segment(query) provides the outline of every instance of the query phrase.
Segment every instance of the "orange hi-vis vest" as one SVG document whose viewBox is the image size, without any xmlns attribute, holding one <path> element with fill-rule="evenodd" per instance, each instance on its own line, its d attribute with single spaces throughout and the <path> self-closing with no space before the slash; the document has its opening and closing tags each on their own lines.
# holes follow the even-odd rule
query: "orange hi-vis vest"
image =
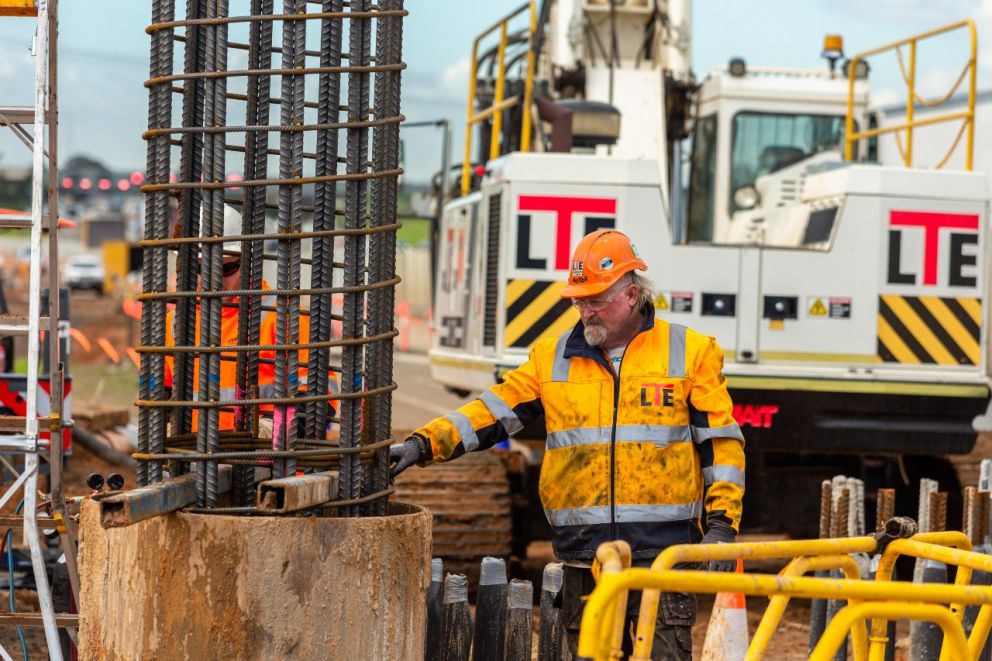
<svg viewBox="0 0 992 661">
<path fill-rule="evenodd" d="M 559 559 L 591 561 L 600 542 L 619 539 L 629 542 L 636 558 L 652 558 L 669 545 L 699 542 L 703 525 L 724 524 L 739 529 L 744 488 L 744 438 L 732 415 L 732 406 L 723 372 L 723 353 L 713 338 L 654 317 L 654 308 L 648 305 L 641 330 L 627 346 L 617 375 L 602 350 L 585 342 L 582 323 L 560 337 L 541 340 L 532 347 L 527 361 L 474 401 L 416 431 L 430 442 L 435 460 L 449 460 L 466 452 L 488 449 L 544 415 L 547 437 L 538 490 L 553 533 L 553 546 Z"/>
<path fill-rule="evenodd" d="M 221 360 L 219 374 L 219 400 L 234 401 L 236 397 L 236 360 Z M 239 308 L 224 306 L 221 315 L 221 345 L 232 346 L 238 344 Z M 260 362 L 258 366 L 257 398 L 275 398 L 275 370 L 273 362 Z M 262 314 L 258 344 L 263 345 L 276 345 L 277 314 L 270 311 Z M 305 390 L 307 385 L 307 372 L 308 350 L 299 350 L 297 376 L 300 388 Z M 229 431 L 235 429 L 235 415 L 232 410 L 221 408 L 218 417 L 219 430 Z M 309 342 L 309 315 L 299 314 L 299 343 Z M 169 311 L 166 320 L 166 346 L 175 346 L 173 327 L 174 311 Z M 173 356 L 165 355 L 165 387 L 173 388 Z M 194 400 L 198 399 L 200 362 L 197 358 L 193 363 L 192 387 Z M 200 331 L 200 306 L 196 305 L 195 336 L 199 345 Z M 330 374 L 328 380 L 329 392 L 339 391 L 335 374 Z M 258 357 L 272 361 L 275 357 L 275 351 L 260 351 Z M 259 406 L 261 413 L 271 415 L 273 411 L 273 404 Z M 191 431 L 196 432 L 198 412 L 194 410 Z M 221 357 L 237 358 L 237 354 L 233 352 L 222 352 Z M 242 398 L 252 397 L 251 393 L 243 393 Z M 333 407 L 335 402 L 331 401 L 328 405 Z"/>
</svg>

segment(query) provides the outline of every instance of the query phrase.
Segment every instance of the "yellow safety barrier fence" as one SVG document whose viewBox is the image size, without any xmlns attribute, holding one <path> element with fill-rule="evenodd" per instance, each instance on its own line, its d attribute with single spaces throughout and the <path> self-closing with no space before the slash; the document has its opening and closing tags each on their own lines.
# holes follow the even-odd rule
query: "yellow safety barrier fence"
<svg viewBox="0 0 992 661">
<path fill-rule="evenodd" d="M 768 596 L 769 604 L 751 642 L 746 659 L 761 659 L 791 598 L 846 600 L 848 605 L 839 610 L 825 630 L 810 659 L 831 660 L 848 634 L 851 638 L 855 661 L 881 661 L 885 655 L 887 621 L 898 619 L 926 620 L 937 624 L 945 632 L 941 660 L 977 659 L 992 627 L 992 586 L 969 586 L 973 569 L 992 573 L 992 556 L 972 552 L 968 538 L 961 532 L 933 532 L 900 539 L 881 535 L 847 538 L 769 542 L 673 546 L 658 556 L 650 569 L 630 568 L 629 549 L 623 541 L 601 545 L 594 570 L 598 584 L 586 603 L 580 630 L 578 659 L 621 659 L 622 627 L 629 589 L 642 589 L 643 593 L 631 660 L 647 661 L 650 657 L 660 594 L 665 591 L 700 593 L 737 592 L 749 596 Z M 890 580 L 896 560 L 903 555 L 957 566 L 955 584 L 918 584 Z M 703 563 L 716 560 L 781 559 L 792 559 L 779 575 L 717 573 L 671 569 L 680 563 Z M 875 580 L 862 580 L 854 554 L 874 555 L 880 553 Z M 970 636 L 966 637 L 962 625 L 965 606 L 981 606 Z M 815 578 L 803 576 L 807 572 L 841 568 L 846 578 Z M 871 619 L 870 634 L 864 620 Z"/>
<path fill-rule="evenodd" d="M 522 102 L 522 117 L 520 151 L 529 152 L 532 126 L 531 109 L 535 63 L 533 44 L 537 27 L 537 5 L 533 0 L 524 4 L 480 33 L 473 42 L 469 73 L 469 86 L 466 125 L 465 150 L 462 166 L 461 195 L 470 193 L 472 165 L 471 160 L 473 131 L 476 125 L 492 116 L 492 126 L 490 141 L 489 159 L 496 159 L 500 154 L 500 141 L 504 111 Z M 506 55 L 509 22 L 528 9 L 529 13 L 528 47 L 523 97 L 515 96 L 505 99 Z M 479 46 L 483 39 L 496 30 L 500 31 L 496 65 L 496 76 L 493 101 L 490 106 L 475 112 L 476 101 Z"/>
<path fill-rule="evenodd" d="M 947 162 L 957 146 L 963 133 L 967 131 L 966 146 L 966 170 L 971 171 L 973 163 L 975 118 L 977 34 L 974 21 L 966 19 L 854 55 L 848 65 L 848 105 L 845 130 L 845 160 L 850 161 L 854 159 L 854 148 L 857 141 L 893 132 L 906 167 L 913 167 L 913 128 L 940 123 L 961 120 L 962 125 L 945 156 L 936 164 L 935 169 L 940 169 Z M 895 51 L 907 89 L 906 122 L 895 125 L 855 131 L 855 82 L 857 75 L 858 64 L 867 58 L 886 51 Z M 919 95 L 916 88 L 917 78 L 917 42 L 960 29 L 967 29 L 970 40 L 969 58 L 953 86 L 944 96 L 934 100 L 925 99 Z M 923 119 L 915 119 L 916 104 L 931 108 L 940 106 L 950 99 L 963 80 L 968 75 L 968 98 L 966 111 L 941 114 Z M 908 46 L 909 62 L 907 67 L 902 58 L 902 46 Z M 899 140 L 900 131 L 906 131 L 905 147 Z"/>
</svg>

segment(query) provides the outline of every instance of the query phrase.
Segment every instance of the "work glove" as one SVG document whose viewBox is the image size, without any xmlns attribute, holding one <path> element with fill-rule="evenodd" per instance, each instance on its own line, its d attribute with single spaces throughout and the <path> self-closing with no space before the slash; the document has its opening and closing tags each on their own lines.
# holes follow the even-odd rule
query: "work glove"
<svg viewBox="0 0 992 661">
<path fill-rule="evenodd" d="M 721 524 L 712 524 L 705 534 L 701 543 L 707 544 L 718 543 L 733 543 L 736 538 L 736 534 L 733 528 L 729 526 Z M 737 560 L 713 560 L 708 563 L 708 571 L 713 572 L 732 572 L 736 570 Z"/>
<path fill-rule="evenodd" d="M 394 478 L 415 463 L 428 460 L 432 457 L 427 441 L 421 436 L 415 434 L 408 437 L 403 441 L 389 445 L 389 458 L 391 466 L 390 477 Z"/>
</svg>

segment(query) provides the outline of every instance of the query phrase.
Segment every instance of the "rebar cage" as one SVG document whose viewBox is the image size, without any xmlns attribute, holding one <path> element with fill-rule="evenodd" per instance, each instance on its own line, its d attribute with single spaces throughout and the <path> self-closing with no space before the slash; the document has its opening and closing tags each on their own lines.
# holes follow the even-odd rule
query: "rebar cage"
<svg viewBox="0 0 992 661">
<path fill-rule="evenodd" d="M 330 469 L 339 471 L 338 514 L 343 516 L 384 515 L 389 492 L 388 457 L 391 412 L 393 319 L 399 143 L 403 0 L 249 0 L 187 0 L 181 19 L 174 0 L 152 2 L 148 124 L 143 277 L 138 470 L 138 485 L 160 482 L 164 476 L 196 471 L 197 512 L 253 514 L 256 481 Z M 232 464 L 229 496 L 219 478 L 221 463 Z"/>
</svg>

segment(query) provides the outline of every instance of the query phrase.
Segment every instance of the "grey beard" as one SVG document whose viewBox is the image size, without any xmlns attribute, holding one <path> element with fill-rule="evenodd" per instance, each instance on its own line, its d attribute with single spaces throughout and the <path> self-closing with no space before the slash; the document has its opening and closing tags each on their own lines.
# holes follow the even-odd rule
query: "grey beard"
<svg viewBox="0 0 992 661">
<path fill-rule="evenodd" d="M 597 324 L 584 327 L 584 337 L 587 343 L 591 346 L 599 346 L 607 339 L 607 332 L 604 326 Z"/>
</svg>

